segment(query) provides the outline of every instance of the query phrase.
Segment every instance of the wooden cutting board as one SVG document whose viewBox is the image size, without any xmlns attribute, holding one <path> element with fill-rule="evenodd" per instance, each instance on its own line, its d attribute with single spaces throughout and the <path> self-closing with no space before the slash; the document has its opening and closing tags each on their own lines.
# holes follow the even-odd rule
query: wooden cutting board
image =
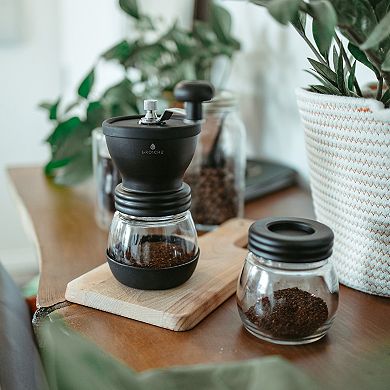
<svg viewBox="0 0 390 390">
<path fill-rule="evenodd" d="M 107 263 L 92 270 L 68 283 L 65 296 L 68 301 L 115 314 L 175 331 L 184 331 L 192 328 L 233 294 L 236 290 L 237 280 L 247 253 L 246 247 L 248 229 L 253 221 L 242 219 L 232 219 L 224 224 L 214 231 L 199 238 L 200 256 L 197 267 L 192 277 L 184 284 L 174 289 L 155 291 L 149 291 L 133 289 L 120 284 L 113 276 Z"/>
</svg>

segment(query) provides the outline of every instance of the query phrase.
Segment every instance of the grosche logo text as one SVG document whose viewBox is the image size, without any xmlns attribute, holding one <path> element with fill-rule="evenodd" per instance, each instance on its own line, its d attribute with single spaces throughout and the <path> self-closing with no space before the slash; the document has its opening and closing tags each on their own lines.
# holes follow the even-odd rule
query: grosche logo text
<svg viewBox="0 0 390 390">
<path fill-rule="evenodd" d="M 153 155 L 163 155 L 164 153 L 164 151 L 162 150 L 158 150 L 157 151 L 156 146 L 153 142 L 149 147 L 149 150 L 142 150 L 142 154 Z"/>
</svg>

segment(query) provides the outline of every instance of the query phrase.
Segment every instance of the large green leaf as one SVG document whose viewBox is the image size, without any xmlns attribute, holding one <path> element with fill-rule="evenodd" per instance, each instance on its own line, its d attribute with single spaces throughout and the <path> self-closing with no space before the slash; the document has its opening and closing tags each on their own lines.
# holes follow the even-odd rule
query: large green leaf
<svg viewBox="0 0 390 390">
<path fill-rule="evenodd" d="M 83 98 L 87 99 L 93 86 L 95 78 L 95 71 L 93 68 L 82 81 L 78 89 L 78 95 Z"/>
<path fill-rule="evenodd" d="M 119 4 L 122 10 L 124 11 L 130 16 L 136 19 L 140 19 L 140 15 L 138 7 L 137 0 L 119 0 Z"/>
<path fill-rule="evenodd" d="M 333 90 L 323 85 L 310 85 L 310 86 L 314 91 L 322 94 L 335 95 L 335 93 L 333 93 Z"/>
<path fill-rule="evenodd" d="M 353 44 L 361 44 L 372 32 L 377 24 L 377 19 L 373 8 L 369 1 L 370 0 L 329 0 L 332 4 L 337 16 L 339 29 Z"/>
<path fill-rule="evenodd" d="M 226 390 L 230 389 L 245 390 L 279 390 L 283 389 L 296 390 L 314 390 L 319 388 L 319 384 L 314 381 L 288 361 L 276 356 L 270 356 L 265 358 L 239 361 L 192 365 L 151 370 L 138 373 L 102 350 L 94 343 L 65 326 L 53 314 L 49 314 L 49 319 L 38 328 L 39 338 L 42 342 L 42 358 L 50 389 L 55 390 L 190 390 Z"/>
<path fill-rule="evenodd" d="M 321 63 L 313 59 L 308 58 L 309 61 L 315 70 L 317 72 L 322 76 L 325 78 L 335 86 L 337 86 L 337 78 L 336 73 L 331 70 L 328 66 Z"/>
<path fill-rule="evenodd" d="M 367 39 L 360 47 L 363 50 L 365 50 L 373 47 L 377 45 L 385 39 L 390 37 L 390 12 L 386 14 L 386 15 L 374 29 Z"/>
<path fill-rule="evenodd" d="M 215 33 L 219 41 L 227 45 L 230 45 L 236 49 L 240 48 L 240 43 L 231 35 L 232 23 L 231 16 L 229 12 L 223 7 L 213 2 L 211 6 L 210 19 L 210 25 L 212 29 Z"/>
<path fill-rule="evenodd" d="M 291 19 L 291 23 L 301 35 L 305 35 L 306 21 L 306 13 L 300 11 Z"/>
<path fill-rule="evenodd" d="M 302 0 L 272 0 L 267 2 L 266 1 L 266 6 L 270 14 L 280 23 L 286 25 L 295 18 L 298 12 L 300 4 L 302 3 Z"/>
<path fill-rule="evenodd" d="M 356 46 L 350 42 L 349 41 L 348 48 L 348 49 L 352 55 L 355 59 L 363 64 L 369 68 L 374 71 L 374 67 L 368 59 L 365 53 Z"/>
<path fill-rule="evenodd" d="M 91 132 L 96 126 L 91 126 L 81 121 L 80 125 L 72 129 L 67 135 L 56 142 L 52 147 L 52 160 L 62 160 L 68 158 L 72 158 L 83 150 L 85 146 L 90 142 L 90 138 Z"/>
<path fill-rule="evenodd" d="M 103 106 L 101 102 L 99 101 L 92 101 L 94 102 L 90 102 L 87 108 L 87 112 L 86 125 L 92 130 L 97 127 L 100 127 L 105 118 L 105 111 Z"/>
<path fill-rule="evenodd" d="M 325 78 L 319 74 L 309 70 L 305 70 L 305 71 L 313 76 L 319 81 L 321 82 L 323 86 L 327 88 L 331 93 L 336 95 L 340 95 L 340 92 L 337 87 L 336 87 L 332 84 Z"/>
<path fill-rule="evenodd" d="M 130 81 L 126 78 L 119 83 L 109 88 L 104 92 L 101 103 L 111 112 L 110 116 L 129 115 L 138 114 L 137 98 L 132 91 L 133 85 Z"/>
<path fill-rule="evenodd" d="M 355 82 L 356 62 L 357 61 L 355 61 L 352 66 L 348 77 L 348 81 L 347 86 L 348 84 L 348 89 L 351 91 L 353 91 L 353 87 Z"/>
<path fill-rule="evenodd" d="M 70 134 L 73 130 L 79 126 L 80 126 L 81 122 L 80 118 L 76 117 L 72 117 L 63 122 L 58 124 L 51 134 L 46 140 L 49 144 L 53 146 L 60 142 Z"/>
<path fill-rule="evenodd" d="M 313 32 L 313 36 L 317 46 L 321 54 L 327 59 L 335 31 L 335 27 L 337 23 L 337 17 L 332 5 L 329 1 L 325 0 L 319 0 L 317 1 L 313 1 L 308 5 L 310 12 L 313 17 L 313 22 L 312 26 Z"/>
<path fill-rule="evenodd" d="M 343 58 L 341 54 L 340 54 L 338 58 L 338 62 L 337 66 L 336 77 L 338 89 L 343 93 L 345 93 L 346 92 L 344 67 Z"/>
</svg>

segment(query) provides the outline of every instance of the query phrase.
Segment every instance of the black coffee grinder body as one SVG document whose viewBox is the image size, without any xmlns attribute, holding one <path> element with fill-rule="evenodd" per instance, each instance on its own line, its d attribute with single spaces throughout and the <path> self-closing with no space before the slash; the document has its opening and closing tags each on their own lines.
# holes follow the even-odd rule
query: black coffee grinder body
<svg viewBox="0 0 390 390">
<path fill-rule="evenodd" d="M 122 183 L 115 189 L 115 206 L 117 210 L 112 221 L 108 244 L 107 259 L 114 276 L 122 283 L 133 288 L 146 289 L 166 289 L 180 285 L 190 278 L 195 269 L 199 255 L 196 232 L 189 209 L 191 204 L 191 192 L 189 186 L 182 181 L 183 176 L 194 155 L 202 117 L 201 103 L 213 97 L 213 90 L 210 84 L 205 82 L 182 82 L 174 89 L 177 100 L 186 102 L 186 114 L 175 109 L 167 110 L 158 118 L 157 113 L 157 100 L 146 100 L 144 105 L 146 112 L 145 116 L 116 117 L 107 120 L 102 124 L 110 154 L 122 176 Z"/>
</svg>

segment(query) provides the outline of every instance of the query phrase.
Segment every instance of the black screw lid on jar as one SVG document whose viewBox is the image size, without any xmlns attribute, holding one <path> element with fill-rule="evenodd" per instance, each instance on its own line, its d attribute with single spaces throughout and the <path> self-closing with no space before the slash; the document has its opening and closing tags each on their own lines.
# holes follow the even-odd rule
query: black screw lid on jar
<svg viewBox="0 0 390 390">
<path fill-rule="evenodd" d="M 248 249 L 256 256 L 272 261 L 292 263 L 308 263 L 320 261 L 328 258 L 332 253 L 334 235 L 331 229 L 327 226 L 319 222 L 302 218 L 288 217 L 265 218 L 252 224 L 249 230 L 248 239 Z"/>
</svg>

